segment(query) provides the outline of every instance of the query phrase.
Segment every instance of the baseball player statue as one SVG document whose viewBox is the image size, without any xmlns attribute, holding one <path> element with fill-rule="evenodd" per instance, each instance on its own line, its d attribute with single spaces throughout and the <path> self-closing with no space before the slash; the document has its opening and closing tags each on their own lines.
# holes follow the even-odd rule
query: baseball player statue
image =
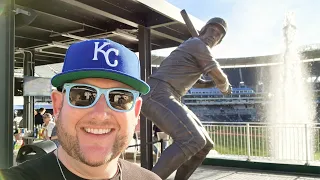
<svg viewBox="0 0 320 180">
<path fill-rule="evenodd" d="M 211 53 L 211 48 L 219 44 L 225 36 L 227 29 L 227 24 L 223 19 L 215 17 L 209 20 L 206 24 L 200 31 L 198 37 L 193 37 L 185 41 L 170 54 L 161 64 L 157 71 L 150 76 L 148 83 L 151 88 L 150 92 L 146 95 L 142 96 L 143 100 L 142 114 L 149 119 L 163 131 L 172 137 L 173 142 L 162 154 L 152 170 L 164 180 L 177 169 L 175 180 L 181 180 L 188 179 L 200 164 L 201 165 L 206 156 L 213 147 L 213 142 L 200 121 L 193 112 L 188 109 L 185 105 L 181 103 L 181 97 L 185 95 L 189 89 L 193 87 L 201 88 L 218 87 L 223 95 L 227 95 L 231 94 L 232 88 L 225 73 L 221 69 L 218 62 L 214 59 Z M 207 80 L 201 79 L 202 74 L 211 76 L 211 80 Z"/>
</svg>

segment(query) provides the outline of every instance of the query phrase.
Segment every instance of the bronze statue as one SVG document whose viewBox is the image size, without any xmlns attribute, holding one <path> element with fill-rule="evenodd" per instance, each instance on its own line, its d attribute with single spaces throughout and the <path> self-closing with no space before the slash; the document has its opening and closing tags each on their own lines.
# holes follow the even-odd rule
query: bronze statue
<svg viewBox="0 0 320 180">
<path fill-rule="evenodd" d="M 206 156 L 213 147 L 213 142 L 200 121 L 193 112 L 181 103 L 181 97 L 185 95 L 190 88 L 194 87 L 203 88 L 207 88 L 216 86 L 225 95 L 231 94 L 231 86 L 226 75 L 221 69 L 218 62 L 213 58 L 210 49 L 220 43 L 226 34 L 227 28 L 226 22 L 220 18 L 211 18 L 201 30 L 198 37 L 194 37 L 187 40 L 174 50 L 161 64 L 155 73 L 152 74 L 148 80 L 151 89 L 149 94 L 142 96 L 143 100 L 142 113 L 164 132 L 171 136 L 174 141 L 162 154 L 152 170 L 164 180 L 173 173 L 177 169 L 175 179 L 180 180 L 188 179 L 200 164 L 202 163 Z M 211 76 L 212 80 L 207 80 L 201 79 L 202 74 Z"/>
</svg>

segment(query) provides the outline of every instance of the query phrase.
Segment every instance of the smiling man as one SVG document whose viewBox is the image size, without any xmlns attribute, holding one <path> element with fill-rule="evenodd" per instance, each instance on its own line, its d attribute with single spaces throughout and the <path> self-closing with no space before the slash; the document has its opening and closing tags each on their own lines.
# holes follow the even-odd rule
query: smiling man
<svg viewBox="0 0 320 180">
<path fill-rule="evenodd" d="M 161 64 L 157 71 L 150 76 L 148 83 L 151 87 L 150 93 L 142 97 L 144 101 L 142 109 L 142 113 L 164 132 L 172 137 L 174 141 L 161 155 L 158 161 L 152 171 L 159 175 L 162 179 L 166 179 L 171 173 L 177 170 L 175 180 L 183 180 L 188 179 L 200 164 L 202 163 L 206 156 L 213 147 L 213 143 L 210 137 L 202 125 L 200 120 L 181 102 L 181 97 L 185 95 L 188 90 L 193 87 L 204 88 L 216 87 L 220 89 L 221 93 L 225 95 L 229 95 L 232 89 L 230 84 L 226 75 L 221 69 L 218 62 L 216 61 L 211 53 L 211 48 L 217 45 L 221 42 L 227 31 L 227 24 L 222 18 L 211 18 L 201 30 L 198 37 L 191 38 L 184 42 L 169 55 Z M 213 80 L 204 80 L 200 78 L 202 74 L 210 75 Z"/>
<path fill-rule="evenodd" d="M 58 74 L 52 78 L 52 85 L 58 88 L 51 95 L 58 137 L 60 145 L 56 151 L 37 159 L 26 162 L 18 166 L 8 169 L 0 171 L 5 180 L 9 179 L 48 180 L 108 179 L 115 180 L 159 180 L 160 178 L 155 174 L 127 161 L 119 159 L 120 154 L 126 149 L 133 136 L 134 131 L 137 124 L 142 104 L 142 100 L 139 94 L 146 94 L 149 90 L 149 86 L 140 79 L 140 64 L 138 59 L 133 52 L 121 45 L 109 40 L 89 40 L 71 45 L 68 50 L 65 59 L 62 73 Z"/>
</svg>

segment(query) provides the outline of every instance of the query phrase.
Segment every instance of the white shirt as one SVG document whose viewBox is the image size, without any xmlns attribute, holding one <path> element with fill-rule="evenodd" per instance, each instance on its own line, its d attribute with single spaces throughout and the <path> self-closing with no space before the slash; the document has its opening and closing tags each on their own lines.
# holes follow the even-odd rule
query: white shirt
<svg viewBox="0 0 320 180">
<path fill-rule="evenodd" d="M 45 128 L 47 132 L 48 137 L 51 137 L 52 131 L 55 126 L 55 123 L 51 121 L 50 121 L 46 127 Z"/>
</svg>

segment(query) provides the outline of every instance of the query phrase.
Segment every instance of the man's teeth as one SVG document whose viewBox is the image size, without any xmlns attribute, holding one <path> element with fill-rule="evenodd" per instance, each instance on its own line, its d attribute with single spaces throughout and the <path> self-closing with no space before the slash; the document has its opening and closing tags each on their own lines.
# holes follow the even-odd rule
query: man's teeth
<svg viewBox="0 0 320 180">
<path fill-rule="evenodd" d="M 84 128 L 84 129 L 87 133 L 98 134 L 106 134 L 110 132 L 112 130 L 110 129 L 96 129 L 88 128 Z"/>
</svg>

